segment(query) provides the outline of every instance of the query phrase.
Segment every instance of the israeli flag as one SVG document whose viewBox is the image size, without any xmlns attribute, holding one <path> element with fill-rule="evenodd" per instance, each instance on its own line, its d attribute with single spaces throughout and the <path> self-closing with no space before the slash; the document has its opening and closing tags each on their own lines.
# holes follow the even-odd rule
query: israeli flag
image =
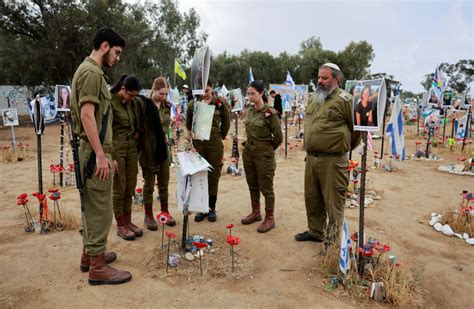
<svg viewBox="0 0 474 309">
<path fill-rule="evenodd" d="M 392 148 L 392 155 L 397 156 L 402 160 L 405 160 L 405 143 L 404 138 L 403 119 L 401 102 L 399 94 L 397 95 L 394 103 L 391 116 L 387 127 L 386 132 L 389 136 L 391 142 Z"/>
<path fill-rule="evenodd" d="M 288 84 L 292 85 L 293 87 L 294 88 L 295 88 L 295 84 L 293 78 L 291 76 L 289 71 L 287 71 L 287 75 L 285 83 Z"/>
<path fill-rule="evenodd" d="M 341 240 L 340 259 L 339 264 L 341 272 L 345 274 L 350 270 L 350 255 L 349 253 L 351 245 L 351 240 L 350 235 L 346 221 L 344 219 L 343 223 L 343 227 L 341 236 Z"/>
<path fill-rule="evenodd" d="M 254 79 L 252 71 L 252 67 L 250 67 L 249 74 L 249 84 L 254 81 Z"/>
</svg>

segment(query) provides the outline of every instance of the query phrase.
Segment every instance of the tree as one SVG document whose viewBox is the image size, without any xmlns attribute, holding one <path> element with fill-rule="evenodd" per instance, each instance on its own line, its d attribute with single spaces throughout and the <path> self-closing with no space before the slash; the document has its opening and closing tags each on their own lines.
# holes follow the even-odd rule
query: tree
<svg viewBox="0 0 474 309">
<path fill-rule="evenodd" d="M 464 93 L 470 90 L 469 84 L 474 80 L 474 60 L 460 60 L 455 64 L 444 63 L 440 64 L 439 69 L 444 72 L 446 76 L 447 82 L 446 90 L 455 92 L 460 93 Z M 427 92 L 432 86 L 433 81 L 434 77 L 434 73 L 429 73 L 431 74 L 426 74 L 424 79 L 421 84 Z"/>
<path fill-rule="evenodd" d="M 73 0 L 34 0 L 18 1 L 0 2 L 0 40 L 10 43 L 0 45 L 0 84 L 36 85 L 41 84 L 69 84 L 76 68 L 91 51 L 91 40 L 96 30 L 106 25 L 113 28 L 125 38 L 127 45 L 120 62 L 114 70 L 106 71 L 110 84 L 122 74 L 135 74 L 140 77 L 145 87 L 150 87 L 153 77 L 160 75 L 171 76 L 174 71 L 174 59 L 178 58 L 184 64 L 189 63 L 195 49 L 205 43 L 207 35 L 198 31 L 200 21 L 195 9 L 181 14 L 172 0 L 163 0 L 158 3 L 130 4 L 120 0 L 81 1 Z"/>
</svg>

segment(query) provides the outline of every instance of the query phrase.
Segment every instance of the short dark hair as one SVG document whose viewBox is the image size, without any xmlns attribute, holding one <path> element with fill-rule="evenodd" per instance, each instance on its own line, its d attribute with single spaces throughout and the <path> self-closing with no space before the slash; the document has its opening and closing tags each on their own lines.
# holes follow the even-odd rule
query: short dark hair
<svg viewBox="0 0 474 309">
<path fill-rule="evenodd" d="M 269 94 L 271 95 L 272 94 L 277 93 L 273 90 L 271 90 Z"/>
<path fill-rule="evenodd" d="M 139 91 L 142 89 L 141 84 L 138 78 L 134 75 L 127 75 L 123 74 L 115 84 L 110 90 L 111 93 L 116 93 L 120 90 L 121 86 L 124 86 L 127 91 Z"/>
<path fill-rule="evenodd" d="M 120 47 L 125 48 L 125 40 L 115 31 L 111 28 L 107 27 L 103 27 L 98 30 L 95 34 L 93 40 L 93 46 L 94 50 L 98 50 L 103 42 L 108 42 L 111 48 L 115 46 L 119 46 Z"/>
<path fill-rule="evenodd" d="M 213 82 L 209 79 L 208 78 L 207 85 L 208 86 L 210 87 L 213 88 Z"/>
</svg>

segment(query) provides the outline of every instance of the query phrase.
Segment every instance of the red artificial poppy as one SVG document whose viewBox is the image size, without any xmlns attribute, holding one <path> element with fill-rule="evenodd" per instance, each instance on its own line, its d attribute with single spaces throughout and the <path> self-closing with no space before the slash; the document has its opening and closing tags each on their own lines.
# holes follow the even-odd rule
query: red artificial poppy
<svg viewBox="0 0 474 309">
<path fill-rule="evenodd" d="M 55 201 L 60 199 L 60 196 L 55 194 L 52 194 L 48 197 L 52 200 Z"/>
<path fill-rule="evenodd" d="M 175 238 L 176 236 L 176 234 L 172 232 L 167 231 L 166 230 L 165 235 L 170 238 Z"/>
<path fill-rule="evenodd" d="M 50 167 L 50 172 L 54 173 L 59 172 L 59 165 L 57 165 L 51 164 Z"/>
<path fill-rule="evenodd" d="M 46 195 L 45 194 L 41 194 L 36 197 L 41 201 L 45 200 L 46 199 Z"/>
<path fill-rule="evenodd" d="M 240 239 L 241 238 L 232 236 L 228 235 L 230 236 L 226 236 L 227 240 L 227 243 L 232 246 L 237 245 L 240 243 Z"/>
<path fill-rule="evenodd" d="M 358 167 L 359 164 L 360 163 L 354 160 L 350 160 L 349 163 L 349 167 L 347 168 L 351 171 L 355 169 L 357 167 Z"/>
<path fill-rule="evenodd" d="M 17 205 L 23 205 L 27 204 L 28 200 L 29 199 L 21 199 L 17 201 Z"/>
<path fill-rule="evenodd" d="M 207 243 L 196 242 L 192 242 L 192 245 L 199 249 L 201 249 L 209 246 L 208 245 Z"/>
<path fill-rule="evenodd" d="M 358 250 L 359 254 L 360 252 L 363 257 L 369 257 L 373 255 L 374 253 L 374 252 L 373 248 L 370 248 L 370 250 L 367 250 L 363 248 L 359 247 Z"/>
<path fill-rule="evenodd" d="M 157 219 L 160 223 L 165 224 L 169 222 L 171 218 L 170 214 L 165 212 L 161 212 L 157 215 Z"/>
<path fill-rule="evenodd" d="M 375 248 L 378 252 L 382 253 L 389 252 L 391 249 L 392 248 L 388 245 L 383 245 L 379 243 L 378 242 Z"/>
<path fill-rule="evenodd" d="M 221 107 L 222 103 L 220 99 L 216 99 L 215 104 L 216 107 L 219 108 Z"/>
<path fill-rule="evenodd" d="M 351 240 L 355 242 L 358 242 L 358 236 L 356 232 L 355 232 L 351 234 Z"/>
<path fill-rule="evenodd" d="M 417 145 L 420 145 L 421 143 L 421 141 L 415 141 L 416 146 Z"/>
<path fill-rule="evenodd" d="M 235 226 L 231 223 L 232 224 L 229 224 L 225 227 L 228 229 L 230 229 L 234 227 Z"/>
<path fill-rule="evenodd" d="M 27 198 L 28 194 L 27 196 L 27 193 L 23 193 L 19 195 L 18 194 L 17 199 L 23 199 Z"/>
<path fill-rule="evenodd" d="M 71 172 L 74 171 L 74 164 L 72 163 L 71 162 L 68 166 L 68 170 Z"/>
<path fill-rule="evenodd" d="M 31 194 L 33 195 L 32 196 L 38 197 L 40 194 L 39 192 L 35 192 Z"/>
<path fill-rule="evenodd" d="M 59 191 L 59 189 L 57 188 L 51 188 L 47 190 L 49 191 L 47 192 L 54 193 Z"/>
<path fill-rule="evenodd" d="M 142 194 L 143 190 L 142 188 L 137 188 L 136 191 L 136 193 L 140 194 L 141 192 Z"/>
<path fill-rule="evenodd" d="M 460 209 L 460 213 L 463 214 L 469 214 L 473 209 L 473 207 L 471 206 L 467 207 L 464 207 Z"/>
</svg>

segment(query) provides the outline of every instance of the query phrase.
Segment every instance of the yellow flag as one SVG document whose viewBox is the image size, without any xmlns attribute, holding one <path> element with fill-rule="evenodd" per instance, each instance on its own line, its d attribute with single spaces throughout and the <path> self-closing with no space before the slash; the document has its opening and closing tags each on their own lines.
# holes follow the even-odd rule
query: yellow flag
<svg viewBox="0 0 474 309">
<path fill-rule="evenodd" d="M 184 81 L 186 78 L 186 74 L 177 60 L 176 58 L 175 61 L 175 74 L 176 74 L 182 78 Z"/>
</svg>

